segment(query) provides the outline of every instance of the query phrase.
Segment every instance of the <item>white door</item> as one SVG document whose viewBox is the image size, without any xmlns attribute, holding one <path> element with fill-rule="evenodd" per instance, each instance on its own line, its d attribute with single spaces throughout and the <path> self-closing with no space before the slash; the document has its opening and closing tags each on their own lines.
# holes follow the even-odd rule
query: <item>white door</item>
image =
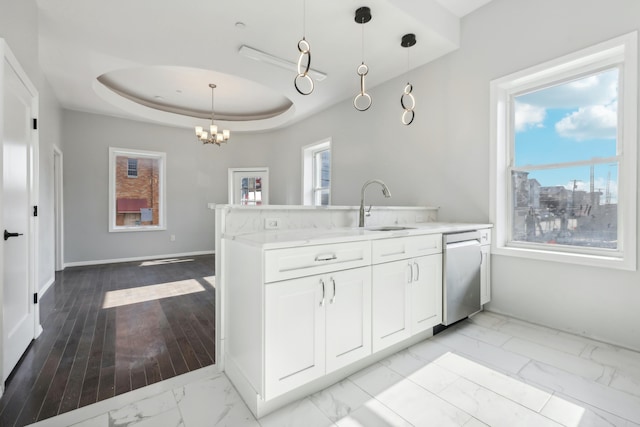
<svg viewBox="0 0 640 427">
<path fill-rule="evenodd" d="M 268 179 L 269 173 L 268 168 L 264 167 L 259 167 L 255 168 L 229 168 L 228 177 L 229 204 L 252 205 L 265 205 L 269 203 L 269 193 L 268 189 L 269 185 Z"/>
<path fill-rule="evenodd" d="M 32 252 L 30 234 L 30 169 L 32 150 L 31 140 L 32 136 L 31 124 L 33 115 L 31 109 L 33 96 L 30 91 L 22 82 L 11 65 L 4 59 L 3 105 L 4 134 L 2 139 L 3 147 L 3 166 L 2 197 L 3 225 L 6 232 L 15 234 L 8 238 L 6 233 L 3 242 L 3 357 L 3 381 L 6 379 L 35 335 L 35 305 L 33 301 L 33 286 L 30 273 Z"/>
<path fill-rule="evenodd" d="M 325 307 L 328 302 L 328 283 L 319 276 L 310 276 L 266 285 L 265 294 L 265 399 L 270 399 L 319 377 L 325 374 Z"/>
<path fill-rule="evenodd" d="M 409 298 L 411 270 L 411 260 L 402 260 L 373 266 L 372 297 L 372 344 L 374 352 L 378 351 L 410 337 L 410 302 Z"/>
<path fill-rule="evenodd" d="M 437 254 L 418 258 L 412 260 L 413 266 L 411 289 L 411 316 L 412 322 L 411 331 L 412 335 L 428 329 L 442 322 L 442 258 L 441 254 Z"/>
<path fill-rule="evenodd" d="M 364 267 L 334 273 L 328 276 L 327 286 L 326 323 L 326 369 L 328 373 L 361 359 L 371 354 L 371 267 Z"/>
</svg>

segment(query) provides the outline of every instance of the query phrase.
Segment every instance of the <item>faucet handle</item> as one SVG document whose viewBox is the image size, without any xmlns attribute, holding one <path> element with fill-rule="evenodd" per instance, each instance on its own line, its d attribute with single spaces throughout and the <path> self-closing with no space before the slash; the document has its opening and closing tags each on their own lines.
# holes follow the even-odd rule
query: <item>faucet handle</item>
<svg viewBox="0 0 640 427">
<path fill-rule="evenodd" d="M 365 214 L 365 216 L 369 217 L 370 215 L 371 217 L 371 212 L 372 206 L 371 204 Z"/>
</svg>

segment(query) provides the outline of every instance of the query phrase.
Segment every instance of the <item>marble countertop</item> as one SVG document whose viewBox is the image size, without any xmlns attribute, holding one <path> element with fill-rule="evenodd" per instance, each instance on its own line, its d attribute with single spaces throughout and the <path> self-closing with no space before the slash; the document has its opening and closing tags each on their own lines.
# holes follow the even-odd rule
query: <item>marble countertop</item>
<svg viewBox="0 0 640 427">
<path fill-rule="evenodd" d="M 278 210 L 301 211 L 328 211 L 351 210 L 358 210 L 360 206 L 342 206 L 338 205 L 322 206 L 298 205 L 239 205 L 225 204 L 207 203 L 209 209 L 223 210 L 227 210 L 231 209 L 253 211 L 260 210 Z M 375 211 L 414 210 L 439 210 L 439 207 L 421 206 L 396 206 L 376 205 L 371 208 Z"/>
<path fill-rule="evenodd" d="M 401 226 L 410 228 L 399 230 L 382 231 L 372 230 L 377 227 L 365 228 L 354 227 L 350 228 L 329 228 L 325 229 L 313 228 L 303 229 L 273 230 L 230 236 L 223 236 L 224 239 L 233 240 L 247 244 L 261 247 L 265 250 L 323 244 L 341 243 L 355 241 L 369 240 L 429 234 L 460 232 L 481 229 L 492 228 L 493 224 L 432 222 L 422 223 L 401 224 Z"/>
</svg>

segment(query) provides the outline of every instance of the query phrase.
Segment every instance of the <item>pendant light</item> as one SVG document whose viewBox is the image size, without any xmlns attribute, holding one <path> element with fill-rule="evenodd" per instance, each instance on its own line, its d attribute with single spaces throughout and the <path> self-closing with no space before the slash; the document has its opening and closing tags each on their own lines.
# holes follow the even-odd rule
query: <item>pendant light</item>
<svg viewBox="0 0 640 427">
<path fill-rule="evenodd" d="M 364 60 L 364 24 L 369 22 L 372 18 L 371 12 L 369 7 L 360 7 L 355 12 L 355 22 L 362 25 L 362 62 L 357 69 L 357 73 L 360 77 L 360 92 L 355 97 L 353 101 L 354 107 L 359 111 L 365 111 L 369 109 L 372 103 L 372 98 L 365 90 L 365 77 L 368 73 L 369 69 Z"/>
<path fill-rule="evenodd" d="M 230 136 L 230 131 L 226 129 L 219 133 L 217 125 L 214 124 L 214 90 L 217 86 L 214 84 L 209 84 L 212 94 L 211 120 L 211 124 L 208 132 L 204 131 L 203 127 L 199 126 L 195 126 L 195 132 L 198 139 L 200 141 L 204 144 L 215 144 L 219 146 L 223 143 L 227 142 Z"/>
<path fill-rule="evenodd" d="M 303 3 L 303 38 L 299 41 L 297 46 L 300 53 L 297 63 L 297 71 L 298 73 L 294 80 L 294 85 L 297 91 L 302 95 L 308 95 L 312 93 L 314 89 L 314 84 L 313 80 L 309 74 L 309 72 L 311 65 L 311 54 L 310 45 L 306 40 L 306 0 Z"/>
<path fill-rule="evenodd" d="M 415 99 L 412 93 L 413 87 L 411 83 L 407 82 L 400 100 L 401 106 L 403 109 L 402 117 L 401 119 L 403 124 L 408 126 L 412 123 L 415 117 L 414 107 L 415 109 Z M 409 58 L 409 48 L 415 45 L 417 41 L 414 33 L 408 33 L 403 36 L 401 40 L 401 46 L 407 49 L 407 75 L 410 69 Z"/>
</svg>

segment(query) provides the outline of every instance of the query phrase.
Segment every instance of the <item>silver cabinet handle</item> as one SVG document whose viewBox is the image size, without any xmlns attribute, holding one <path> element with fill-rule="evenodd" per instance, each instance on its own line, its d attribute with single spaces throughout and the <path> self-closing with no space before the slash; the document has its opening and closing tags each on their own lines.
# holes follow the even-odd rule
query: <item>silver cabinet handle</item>
<svg viewBox="0 0 640 427">
<path fill-rule="evenodd" d="M 335 279 L 331 278 L 330 279 L 333 285 L 333 295 L 330 301 L 331 305 L 332 304 L 335 302 L 336 298 L 336 284 Z"/>
<path fill-rule="evenodd" d="M 336 254 L 324 254 L 316 256 L 315 261 L 319 262 L 323 262 L 330 261 L 338 259 L 337 258 Z"/>
<path fill-rule="evenodd" d="M 413 281 L 413 268 L 411 263 L 409 260 L 409 264 L 408 262 L 407 266 L 409 269 L 410 275 L 409 273 L 409 278 L 408 283 L 412 283 Z"/>
<path fill-rule="evenodd" d="M 418 281 L 419 280 L 420 272 L 419 265 L 418 263 L 414 261 L 413 265 L 416 267 L 416 272 L 414 281 Z M 413 275 L 413 267 L 412 269 L 412 277 Z"/>
<path fill-rule="evenodd" d="M 320 278 L 320 283 L 322 286 L 322 299 L 319 305 L 322 307 L 323 305 L 324 307 L 325 299 L 325 284 L 323 280 L 321 279 Z"/>
</svg>

